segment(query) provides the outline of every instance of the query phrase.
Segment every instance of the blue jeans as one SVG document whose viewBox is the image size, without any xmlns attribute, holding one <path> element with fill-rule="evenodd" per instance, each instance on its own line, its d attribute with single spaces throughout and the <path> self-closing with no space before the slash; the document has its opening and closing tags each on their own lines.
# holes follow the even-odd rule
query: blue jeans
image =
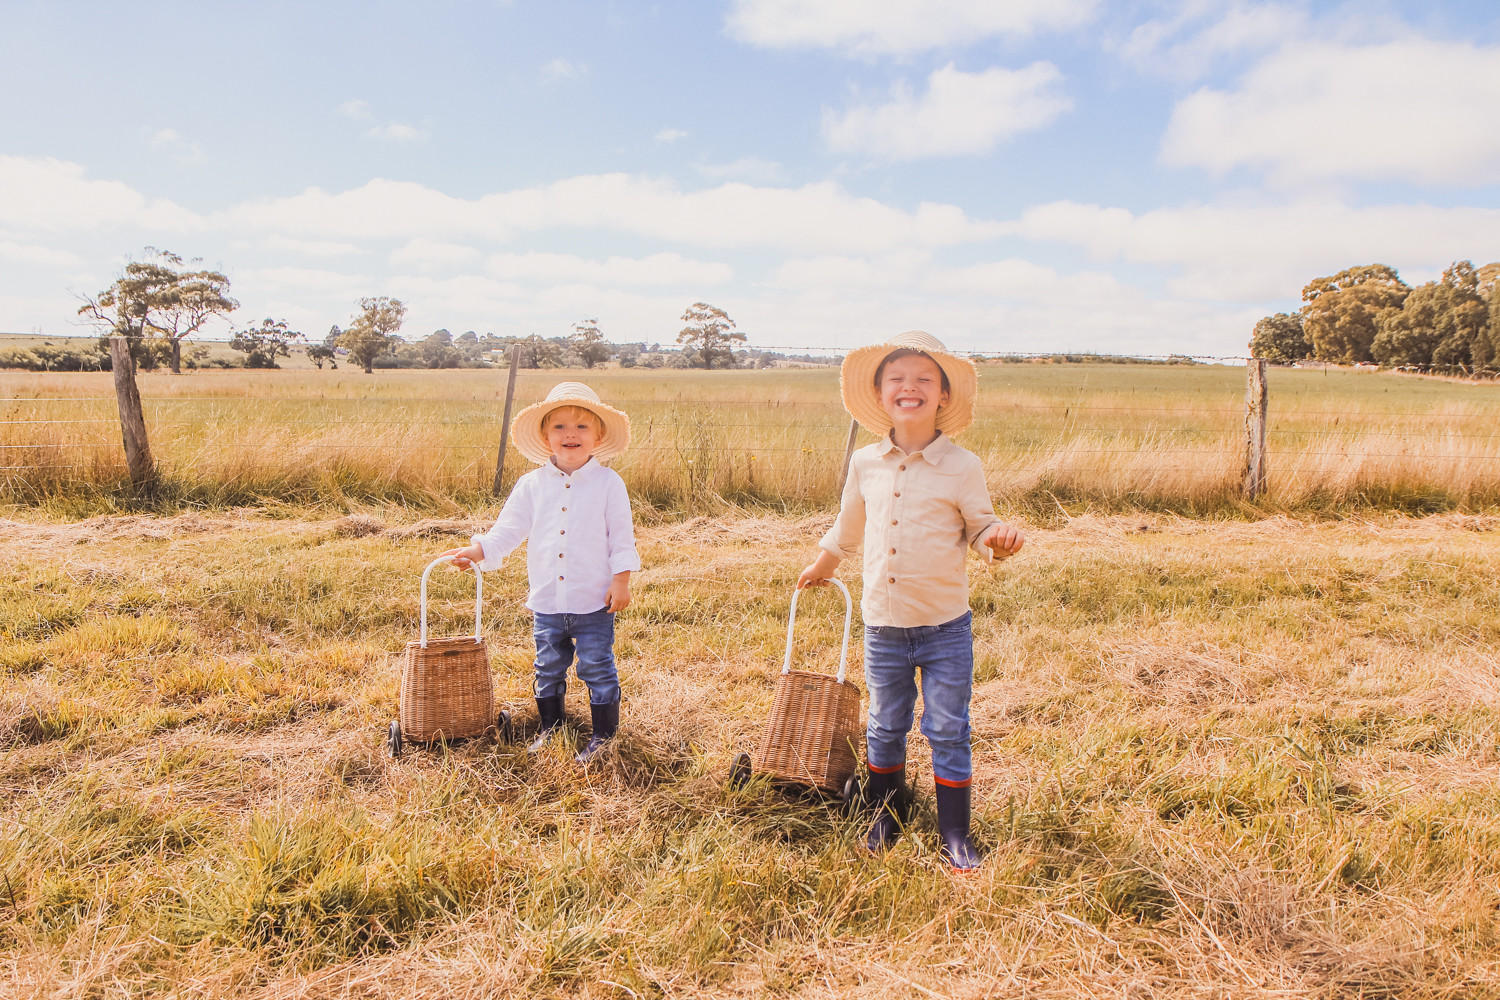
<svg viewBox="0 0 1500 1000">
<path fill-rule="evenodd" d="M 966 785 L 972 774 L 969 709 L 973 685 L 972 612 L 941 625 L 912 627 L 872 626 L 865 627 L 865 676 L 870 698 L 867 732 L 867 762 L 874 770 L 891 771 L 905 763 L 907 735 L 912 726 L 917 692 L 916 672 L 920 670 L 924 710 L 919 728 L 930 744 L 935 777 L 945 784 Z"/>
<path fill-rule="evenodd" d="M 534 636 L 536 648 L 534 667 L 534 695 L 539 698 L 559 696 L 565 692 L 568 669 L 577 653 L 576 674 L 589 690 L 591 704 L 609 704 L 619 701 L 620 692 L 613 650 L 615 613 L 602 610 L 580 614 L 566 613 L 550 614 L 534 613 Z"/>
</svg>

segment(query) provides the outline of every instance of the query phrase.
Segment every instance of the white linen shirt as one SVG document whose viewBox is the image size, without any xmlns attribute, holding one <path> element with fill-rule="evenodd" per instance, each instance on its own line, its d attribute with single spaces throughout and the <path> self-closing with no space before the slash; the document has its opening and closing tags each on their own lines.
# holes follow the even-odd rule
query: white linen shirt
<svg viewBox="0 0 1500 1000">
<path fill-rule="evenodd" d="M 497 568 L 523 540 L 528 542 L 527 562 L 529 590 L 526 606 L 536 614 L 590 613 L 602 610 L 613 575 L 620 572 L 640 570 L 640 560 L 635 547 L 629 499 L 622 477 L 592 459 L 569 476 L 550 462 L 518 478 L 491 530 L 470 539 L 484 552 L 478 567 L 482 572 Z"/>
</svg>

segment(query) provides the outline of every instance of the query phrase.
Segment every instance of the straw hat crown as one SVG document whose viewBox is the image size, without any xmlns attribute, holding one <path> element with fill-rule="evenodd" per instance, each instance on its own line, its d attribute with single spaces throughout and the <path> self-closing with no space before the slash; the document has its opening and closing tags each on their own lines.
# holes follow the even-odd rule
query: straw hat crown
<svg viewBox="0 0 1500 1000">
<path fill-rule="evenodd" d="M 939 409 L 935 427 L 952 437 L 972 425 L 977 391 L 977 371 L 972 361 L 951 352 L 935 337 L 923 331 L 910 331 L 892 337 L 881 343 L 856 349 L 846 356 L 841 368 L 840 385 L 842 398 L 847 411 L 867 430 L 882 436 L 892 429 L 892 421 L 881 405 L 874 379 L 882 361 L 893 352 L 904 349 L 919 351 L 931 357 L 947 377 L 949 385 L 949 404 Z"/>
<path fill-rule="evenodd" d="M 520 453 L 535 464 L 544 465 L 550 461 L 552 453 L 542 429 L 542 422 L 548 413 L 560 407 L 573 406 L 588 410 L 599 418 L 603 426 L 603 432 L 592 456 L 601 461 L 626 451 L 630 441 L 630 420 L 625 413 L 601 402 L 596 392 L 583 383 L 568 381 L 555 385 L 543 401 L 528 406 L 519 412 L 511 423 L 511 439 Z"/>
</svg>

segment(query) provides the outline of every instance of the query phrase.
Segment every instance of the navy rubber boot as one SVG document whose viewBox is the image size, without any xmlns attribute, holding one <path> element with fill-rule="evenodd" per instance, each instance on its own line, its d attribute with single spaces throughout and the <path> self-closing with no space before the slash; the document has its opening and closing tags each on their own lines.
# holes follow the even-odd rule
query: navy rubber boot
<svg viewBox="0 0 1500 1000">
<path fill-rule="evenodd" d="M 603 752 L 608 741 L 614 737 L 618 729 L 620 704 L 618 700 L 611 703 L 590 705 L 592 728 L 591 734 L 583 750 L 575 756 L 576 763 L 587 764 Z"/>
<path fill-rule="evenodd" d="M 868 801 L 875 807 L 875 816 L 867 834 L 866 848 L 873 852 L 888 850 L 896 843 L 901 834 L 901 829 L 907 819 L 908 793 L 907 795 L 905 764 L 884 774 L 872 768 L 869 773 L 867 788 Z"/>
<path fill-rule="evenodd" d="M 974 871 L 983 864 L 983 855 L 969 836 L 971 820 L 971 788 L 967 781 L 960 787 L 946 784 L 939 778 L 935 783 L 938 824 L 940 836 L 940 857 L 957 873 Z"/>
</svg>

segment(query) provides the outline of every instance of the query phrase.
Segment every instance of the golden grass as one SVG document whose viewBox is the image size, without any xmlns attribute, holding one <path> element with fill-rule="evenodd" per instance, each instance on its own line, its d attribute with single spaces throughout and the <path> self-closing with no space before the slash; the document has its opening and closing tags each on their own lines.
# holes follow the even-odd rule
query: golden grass
<svg viewBox="0 0 1500 1000">
<path fill-rule="evenodd" d="M 622 734 L 606 765 L 581 774 L 561 745 L 534 761 L 517 748 L 478 743 L 388 760 L 380 741 L 395 708 L 400 648 L 415 631 L 415 583 L 424 561 L 488 512 L 419 521 L 369 510 L 313 522 L 238 514 L 0 521 L 0 828 L 0 996 L 283 998 L 561 996 L 1500 997 L 1500 801 L 1493 780 L 1500 753 L 1500 518 L 1457 514 L 1315 523 L 1286 516 L 1215 524 L 1158 514 L 1079 517 L 1032 525 L 1029 548 L 994 574 L 973 564 L 977 670 L 974 712 L 977 832 L 991 859 L 979 876 L 956 881 L 937 865 L 925 744 L 912 739 L 920 800 L 911 835 L 886 858 L 861 857 L 856 826 L 822 804 L 755 783 L 739 792 L 723 784 L 730 755 L 750 744 L 769 705 L 792 583 L 828 517 L 699 518 L 643 529 L 636 603 L 618 622 L 624 704 Z M 487 622 L 500 695 L 529 731 L 529 624 L 519 561 L 490 578 Z M 804 661 L 829 668 L 840 625 L 835 594 L 818 593 L 798 614 Z M 462 622 L 471 585 L 455 574 L 434 582 L 437 620 Z M 586 717 L 577 684 L 568 710 Z"/>
<path fill-rule="evenodd" d="M 395 502 L 444 512 L 483 500 L 492 485 L 503 398 L 504 372 L 334 372 L 213 372 L 142 375 L 151 440 L 166 478 L 154 503 L 222 507 L 271 502 L 299 505 Z M 1240 510 L 1239 479 L 1243 453 L 1243 369 L 1214 366 L 994 365 L 983 367 L 978 420 L 961 442 L 982 456 L 998 501 L 1022 509 L 1160 509 L 1192 514 Z M 665 512 L 711 512 L 733 506 L 809 512 L 833 504 L 849 422 L 840 405 L 835 371 L 686 372 L 612 370 L 524 372 L 518 382 L 518 404 L 534 401 L 561 378 L 584 378 L 633 415 L 634 448 L 615 462 L 639 504 Z M 1392 507 L 1413 512 L 1485 508 L 1500 502 L 1500 386 L 1357 372 L 1277 370 L 1271 373 L 1270 494 L 1257 504 L 1260 511 Z M 0 374 L 0 455 L 0 485 L 9 501 L 94 512 L 130 502 L 108 374 Z M 513 453 L 508 466 L 512 479 L 528 466 Z"/>
</svg>

